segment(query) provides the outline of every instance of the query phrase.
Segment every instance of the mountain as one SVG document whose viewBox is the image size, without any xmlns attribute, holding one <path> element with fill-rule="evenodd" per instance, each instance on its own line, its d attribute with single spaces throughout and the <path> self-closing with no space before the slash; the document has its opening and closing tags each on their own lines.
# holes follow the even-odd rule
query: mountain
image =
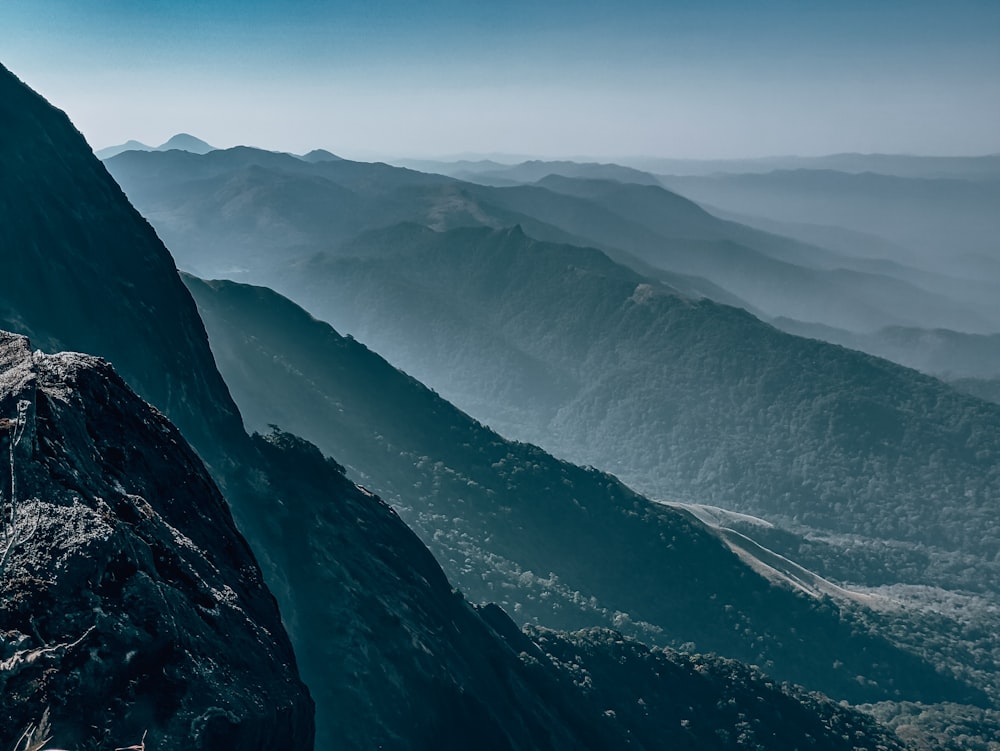
<svg viewBox="0 0 1000 751">
<path fill-rule="evenodd" d="M 336 502 L 325 505 L 290 501 L 285 495 L 271 521 L 284 543 L 270 547 L 298 602 L 285 611 L 307 681 L 311 672 L 325 676 L 316 695 L 320 724 L 328 735 L 318 734 L 318 748 L 482 749 L 606 749 L 741 748 L 740 735 L 748 731 L 766 748 L 817 743 L 828 748 L 902 748 L 897 740 L 862 715 L 824 699 L 769 680 L 756 671 L 716 658 L 651 649 L 611 631 L 598 635 L 521 632 L 497 605 L 472 608 L 450 584 L 428 551 L 388 508 L 363 489 L 345 480 L 339 468 L 302 440 L 277 431 L 256 440 L 265 456 L 274 451 L 272 471 L 294 476 L 296 489 L 304 499 L 332 492 Z M 584 679 L 591 669 L 609 677 L 599 687 Z M 564 650 L 585 649 L 587 654 L 571 662 Z M 667 724 L 657 710 L 674 713 L 679 722 Z M 714 714 L 717 706 L 733 707 L 728 717 Z M 609 707 L 632 710 L 619 718 Z M 618 652 L 633 653 L 633 659 L 624 662 Z M 359 531 L 368 544 L 358 545 Z"/>
<path fill-rule="evenodd" d="M 105 148 L 95 151 L 95 155 L 102 160 L 111 158 L 127 151 L 163 151 L 178 150 L 198 154 L 204 154 L 216 149 L 202 140 L 185 133 L 180 133 L 172 136 L 169 140 L 157 147 L 152 147 L 131 139 L 123 144 Z"/>
<path fill-rule="evenodd" d="M 15 276 L 0 292 L 1 326 L 32 333 L 40 347 L 90 348 L 114 361 L 127 381 L 172 417 L 209 465 L 262 565 L 266 581 L 276 595 L 306 681 L 318 703 L 316 748 L 367 748 L 381 741 L 397 748 L 562 748 L 613 747 L 615 743 L 586 740 L 605 737 L 565 704 L 557 690 L 542 698 L 519 684 L 498 700 L 495 687 L 513 681 L 504 672 L 518 667 L 517 658 L 454 591 L 424 547 L 388 507 L 347 481 L 316 449 L 291 436 L 249 437 L 214 363 L 201 320 L 162 243 L 131 206 L 66 118 L 7 72 L 0 69 L 0 92 L 7 136 L 0 144 L 3 266 Z M 45 707 L 36 693 L 17 704 L 18 716 L 40 716 Z M 304 691 L 296 708 L 302 729 L 311 727 L 312 702 Z M 472 720 L 465 724 L 451 721 L 459 697 Z M 293 737 L 303 749 L 311 746 L 303 731 Z M 165 483 L 174 467 L 163 464 Z"/>
<path fill-rule="evenodd" d="M 356 336 L 470 413 L 510 436 L 536 443 L 560 456 L 608 469 L 653 497 L 693 499 L 831 531 L 988 553 L 994 543 L 980 537 L 978 527 L 995 492 L 991 466 L 992 417 L 939 385 L 833 349 L 789 338 L 729 308 L 680 298 L 658 285 L 655 272 L 633 273 L 593 251 L 536 242 L 530 237 L 592 237 L 641 249 L 648 242 L 647 267 L 668 247 L 694 263 L 716 251 L 715 272 L 740 279 L 749 258 L 761 268 L 782 269 L 758 295 L 795 278 L 802 304 L 824 321 L 822 286 L 799 286 L 812 272 L 843 281 L 839 310 L 875 324 L 865 300 L 896 317 L 903 302 L 916 300 L 929 321 L 941 319 L 941 299 L 887 277 L 866 291 L 860 288 L 875 277 L 806 267 L 820 257 L 833 264 L 839 255 L 717 220 L 684 199 L 655 187 L 549 178 L 546 187 L 486 188 L 377 165 L 343 164 L 283 169 L 284 181 L 303 186 L 301 196 L 322 196 L 310 180 L 342 198 L 308 216 L 330 220 L 322 233 L 297 220 L 288 204 L 269 201 L 264 188 L 228 192 L 225 202 L 212 203 L 223 194 L 194 180 L 227 161 L 259 166 L 259 186 L 277 186 L 275 156 L 244 151 L 179 160 L 156 154 L 127 154 L 109 163 L 140 203 L 159 208 L 150 213 L 183 264 L 268 283 L 345 332 Z M 523 238 L 492 230 L 437 232 L 407 224 L 365 233 L 365 226 L 407 215 L 433 228 L 522 218 Z M 249 217 L 281 215 L 282 221 L 253 235 L 199 212 L 203 206 L 231 207 Z M 948 459 L 945 472 L 929 471 L 929 456 L 939 449 Z M 954 486 L 970 497 L 953 514 Z M 965 436 L 962 414 L 983 427 Z M 668 230 L 676 232 L 673 246 L 661 239 Z M 192 194 L 190 210 L 175 197 Z"/>
<path fill-rule="evenodd" d="M 559 462 L 533 446 L 506 441 L 354 341 L 345 338 L 268 289 L 187 278 L 206 321 L 218 361 L 252 426 L 284 423 L 342 459 L 352 474 L 397 505 L 403 518 L 419 533 L 456 583 L 474 599 L 498 602 L 520 621 L 574 629 L 601 622 L 648 641 L 677 646 L 685 643 L 769 667 L 768 672 L 856 701 L 869 692 L 921 690 L 921 668 L 877 638 L 861 633 L 847 602 L 811 598 L 840 590 L 832 586 L 808 588 L 810 596 L 794 595 L 787 579 L 760 559 L 740 560 L 722 541 L 684 511 L 652 503 L 628 491 L 610 476 Z M 881 687 L 858 688 L 855 675 L 870 675 Z M 898 670 L 909 674 L 906 690 L 892 674 Z M 766 571 L 782 585 L 772 587 L 758 572 Z M 861 655 L 871 655 L 889 672 L 882 672 Z"/>
<path fill-rule="evenodd" d="M 312 163 L 330 161 L 341 161 L 342 158 L 324 149 L 315 149 L 299 157 L 304 161 Z"/>
<path fill-rule="evenodd" d="M 841 327 L 863 331 L 894 323 L 922 321 L 976 332 L 991 331 L 1000 324 L 1000 312 L 993 287 L 983 296 L 969 297 L 969 283 L 952 284 L 940 274 L 922 273 L 901 264 L 878 264 L 857 256 L 854 247 L 839 252 L 807 240 L 803 242 L 732 221 L 724 221 L 687 200 L 658 186 L 645 186 L 551 176 L 537 183 L 542 188 L 597 204 L 608 218 L 592 211 L 583 234 L 605 250 L 614 248 L 616 242 L 654 267 L 703 276 L 735 294 L 769 316 L 781 316 L 780 310 L 797 310 L 799 319 L 831 323 L 839 319 Z M 630 238 L 630 228 L 641 227 L 654 233 L 653 238 Z M 581 233 L 576 219 L 567 224 L 549 218 L 550 223 Z M 522 210 L 525 197 L 507 208 Z M 541 203 L 548 199 L 537 193 L 530 200 Z M 510 189 L 501 193 L 512 197 L 516 192 Z"/>
<path fill-rule="evenodd" d="M 714 175 L 709 177 L 661 177 L 661 183 L 687 197 L 728 211 L 765 217 L 772 220 L 837 226 L 873 235 L 906 249 L 908 255 L 891 259 L 973 279 L 989 272 L 991 281 L 997 282 L 995 238 L 1000 227 L 995 207 L 1000 199 L 1000 176 L 995 174 L 986 179 L 902 177 L 872 173 L 851 174 L 829 170 L 780 170 L 763 174 Z"/>
<path fill-rule="evenodd" d="M 666 176 L 709 176 L 721 174 L 740 174 L 769 173 L 778 170 L 831 170 L 847 173 L 874 173 L 899 177 L 928 178 L 991 179 L 1000 176 L 1000 154 L 963 157 L 883 154 L 842 153 L 816 157 L 780 156 L 746 159 L 727 159 L 709 160 L 654 158 L 636 158 L 620 160 L 636 168 Z"/>
<path fill-rule="evenodd" d="M 787 320 L 777 320 L 774 325 L 792 334 L 820 339 L 865 352 L 950 381 L 965 378 L 994 378 L 1000 376 L 1000 334 L 984 335 L 967 334 L 943 329 L 930 330 L 904 327 L 890 327 L 868 334 L 860 334 Z"/>
<path fill-rule="evenodd" d="M 197 154 L 205 154 L 216 149 L 204 141 L 186 133 L 180 133 L 173 136 L 167 141 L 155 149 L 159 151 L 179 150 Z"/>
<path fill-rule="evenodd" d="M 95 151 L 95 155 L 100 159 L 107 159 L 117 155 L 126 151 L 138 150 L 139 151 L 151 151 L 156 149 L 136 140 L 129 140 L 122 144 L 108 147 Z"/>
<path fill-rule="evenodd" d="M 389 167 L 343 161 L 308 164 L 267 152 L 240 148 L 198 157 L 185 154 L 127 153 L 108 161 L 108 168 L 168 244 L 183 268 L 199 275 L 232 277 L 267 284 L 271 269 L 311 252 L 337 252 L 361 232 L 410 221 L 439 230 L 468 226 L 506 227 L 518 225 L 536 239 L 600 248 L 619 261 L 645 272 L 699 277 L 722 290 L 721 299 L 741 299 L 754 311 L 864 332 L 888 325 L 939 326 L 978 332 L 991 331 L 1000 317 L 993 295 L 971 303 L 951 288 L 929 290 L 905 279 L 872 269 L 846 255 L 716 218 L 688 200 L 654 185 L 549 176 L 537 184 L 497 188 Z"/>
<path fill-rule="evenodd" d="M 0 250 L 5 283 L 0 291 L 0 327 L 28 335 L 35 346 L 49 352 L 72 350 L 98 355 L 112 361 L 133 389 L 168 415 L 211 466 L 225 462 L 218 438 L 243 435 L 242 421 L 221 377 L 210 365 L 212 357 L 197 309 L 176 272 L 174 262 L 145 219 L 139 215 L 69 121 L 5 70 L 0 70 L 0 115 L 4 136 L 0 144 Z M 155 346 L 137 347 L 135 342 L 152 342 Z"/>
<path fill-rule="evenodd" d="M 645 185 L 659 185 L 658 179 L 649 173 L 616 164 L 604 163 L 584 163 L 569 161 L 554 161 L 533 160 L 514 165 L 499 165 L 481 164 L 474 167 L 460 163 L 440 173 L 475 183 L 498 186 L 533 183 L 552 175 L 574 178 L 604 180 Z"/>
<path fill-rule="evenodd" d="M 400 229 L 391 235 L 397 253 L 387 254 L 382 234 L 355 243 L 356 257 L 320 256 L 288 268 L 275 282 L 314 314 L 362 340 L 472 414 L 513 437 L 534 442 L 573 461 L 606 468 L 656 498 L 692 499 L 839 533 L 856 533 L 990 555 L 999 538 L 989 510 L 996 497 L 997 415 L 990 406 L 962 397 L 936 380 L 862 354 L 784 334 L 741 311 L 702 300 L 689 300 L 610 261 L 597 251 L 537 242 L 518 231 L 460 230 L 444 233 Z"/>
<path fill-rule="evenodd" d="M 91 744 L 107 747 L 144 740 L 157 747 L 210 748 L 232 744 L 244 749 L 311 749 L 313 741 L 312 704 L 296 672 L 292 647 L 248 545 L 236 529 L 225 502 L 199 460 L 175 428 L 127 387 L 106 362 L 78 354 L 34 355 L 26 338 L 0 332 L 0 447 L 11 463 L 1 487 L 3 504 L 0 586 L 4 606 L 0 611 L 0 738 L 9 749 L 13 733 L 39 719 L 46 706 L 58 742 L 76 748 Z"/>
<path fill-rule="evenodd" d="M 267 436 L 249 436 L 234 427 L 240 415 L 222 386 L 192 303 L 152 230 L 131 209 L 66 119 L 0 68 L 5 129 L 38 141 L 3 138 L 0 153 L 0 226 L 14 228 L 0 245 L 5 269 L 16 269 L 25 282 L 45 282 L 40 289 L 0 288 L 3 325 L 32 330 L 45 345 L 86 341 L 101 347 L 133 382 L 188 425 L 261 562 L 268 584 L 277 597 L 305 677 L 317 700 L 317 748 L 391 748 L 450 749 L 740 748 L 746 739 L 824 748 L 899 748 L 899 741 L 858 713 L 714 659 L 654 653 L 638 661 L 657 672 L 679 665 L 667 682 L 643 690 L 655 707 L 665 706 L 674 692 L 699 698 L 677 709 L 685 723 L 663 737 L 654 732 L 658 718 L 642 719 L 640 711 L 618 719 L 606 709 L 643 705 L 624 670 L 600 693 L 576 687 L 577 668 L 518 631 L 497 607 L 474 609 L 455 591 L 428 552 L 385 503 L 347 480 L 340 467 L 306 442 L 277 430 Z M 105 533 L 115 522 L 113 513 L 127 514 L 110 544 L 167 533 L 162 550 L 152 550 L 131 579 L 147 580 L 140 572 L 166 572 L 174 592 L 190 570 L 216 582 L 216 572 L 204 568 L 181 533 L 197 521 L 190 545 L 211 547 L 217 556 L 230 538 L 224 523 L 207 528 L 208 511 L 225 508 L 181 438 L 156 414 L 133 401 L 107 366 L 78 355 L 30 355 L 36 368 L 52 375 L 35 407 L 63 401 L 66 439 L 56 432 L 55 412 L 36 421 L 37 452 L 52 471 L 27 481 L 15 476 L 20 489 L 69 490 L 58 501 L 88 527 L 58 528 L 59 535 L 73 532 L 88 552 L 108 550 Z M 87 570 L 100 570 L 85 554 L 59 577 L 86 604 L 81 623 L 68 612 L 67 627 L 81 628 L 92 617 L 112 626 L 149 616 L 164 590 L 137 601 L 115 601 L 122 578 L 130 575 L 128 567 L 98 582 L 110 599 L 106 611 L 88 596 Z M 129 712 L 153 687 L 156 711 L 172 709 L 159 672 L 151 684 L 128 683 L 132 668 L 127 651 L 121 661 L 100 661 L 124 699 L 116 708 L 124 722 L 139 719 Z M 44 610 L 45 580 L 18 580 L 26 611 L 3 610 L 37 639 L 67 618 Z M 585 665 L 607 674 L 607 659 L 623 646 L 637 655 L 644 648 L 615 636 L 559 636 L 569 644 L 588 645 Z M 68 681 L 97 674 L 90 642 L 68 642 Z M 4 693 L 20 718 L 42 716 L 43 697 Z M 20 664 L 14 657 L 28 642 L 5 643 L 0 673 L 5 681 Z M 299 733 L 282 739 L 307 750 L 305 697 L 296 704 Z M 229 730 L 216 705 L 201 706 L 202 729 Z M 163 529 L 140 497 L 178 499 L 166 507 Z M 244 660 L 254 657 L 237 630 L 223 632 Z M 37 559 L 50 560 L 64 550 L 51 544 L 31 548 Z M 282 643 L 281 630 L 258 634 L 264 650 Z M 247 675 L 219 675 L 231 696 Z M 782 718 L 762 707 L 757 695 L 782 708 Z M 237 573 L 251 582 L 255 570 L 249 560 Z M 199 502 L 186 495 L 192 481 L 204 492 Z M 713 719 L 714 705 L 733 707 L 733 713 Z M 196 604 L 212 609 L 195 580 Z M 199 749 L 241 741 L 231 734 Z M 51 310 L 39 308 L 32 293 L 45 297 Z M 185 644 L 183 637 L 164 644 L 166 651 Z M 129 265 L 126 246 L 143 264 Z M 148 454 L 143 431 L 154 430 Z M 46 647 L 36 660 L 55 659 Z M 88 700 L 105 696 L 94 686 Z M 129 635 L 108 636 L 110 646 Z M 14 221 L 21 213 L 40 220 Z"/>
</svg>

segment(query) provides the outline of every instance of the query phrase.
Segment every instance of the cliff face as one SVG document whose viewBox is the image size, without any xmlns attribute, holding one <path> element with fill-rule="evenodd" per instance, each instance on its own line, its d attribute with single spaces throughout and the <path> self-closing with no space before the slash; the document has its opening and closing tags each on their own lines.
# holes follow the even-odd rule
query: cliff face
<svg viewBox="0 0 1000 751">
<path fill-rule="evenodd" d="M 32 353 L 26 338 L 0 332 L 0 454 L 3 471 L 0 555 L 0 723 L 3 736 L 17 733 L 49 706 L 55 743 L 71 748 L 94 742 L 109 748 L 137 743 L 145 731 L 151 748 L 311 749 L 312 704 L 297 677 L 294 657 L 274 603 L 248 546 L 236 529 L 225 502 L 196 455 L 169 421 L 136 396 L 106 362 L 85 355 Z M 15 739 L 3 737 L 5 749 Z"/>
<path fill-rule="evenodd" d="M 74 350 L 108 358 L 142 397 L 165 412 L 211 465 L 225 463 L 216 449 L 219 437 L 242 433 L 241 417 L 215 367 L 204 367 L 213 360 L 197 309 L 177 274 L 173 260 L 148 223 L 133 208 L 69 119 L 0 65 L 0 328 L 25 334 L 43 351 Z"/>
</svg>

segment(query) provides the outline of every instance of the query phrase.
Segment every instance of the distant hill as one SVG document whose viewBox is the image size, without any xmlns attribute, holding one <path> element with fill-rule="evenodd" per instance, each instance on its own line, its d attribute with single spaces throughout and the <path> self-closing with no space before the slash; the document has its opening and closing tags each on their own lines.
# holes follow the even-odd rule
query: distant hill
<svg viewBox="0 0 1000 751">
<path fill-rule="evenodd" d="M 312 163 L 330 161 L 342 161 L 342 158 L 324 149 L 315 149 L 299 157 L 304 161 Z"/>
<path fill-rule="evenodd" d="M 179 150 L 199 154 L 205 154 L 216 149 L 204 141 L 184 132 L 173 136 L 166 142 L 155 149 L 159 151 Z"/>
<path fill-rule="evenodd" d="M 122 144 L 108 147 L 95 151 L 95 155 L 100 159 L 107 159 L 117 155 L 126 151 L 136 150 L 141 151 L 151 151 L 155 148 L 135 140 L 130 140 Z"/>
<path fill-rule="evenodd" d="M 649 173 L 615 164 L 605 163 L 583 163 L 568 161 L 551 161 L 533 160 L 510 166 L 497 165 L 490 169 L 484 169 L 482 165 L 476 165 L 476 169 L 462 168 L 460 164 L 443 173 L 461 179 L 487 185 L 500 185 L 533 183 L 552 175 L 574 178 L 608 180 L 624 183 L 659 186 L 659 180 Z"/>
<path fill-rule="evenodd" d="M 334 252 L 361 231 L 412 221 L 440 231 L 463 226 L 507 227 L 519 225 L 534 238 L 602 249 L 616 259 L 648 273 L 697 277 L 709 283 L 702 287 L 726 302 L 740 301 L 762 315 L 797 319 L 866 332 L 886 325 L 939 326 L 978 332 L 990 331 L 1000 318 L 995 303 L 968 302 L 948 286 L 941 291 L 860 264 L 842 254 L 716 218 L 688 200 L 657 186 L 550 176 L 538 184 L 496 188 L 380 165 L 341 161 L 311 164 L 286 156 L 241 147 L 196 158 L 183 154 L 127 153 L 108 161 L 108 167 L 172 249 L 181 267 L 204 276 L 226 276 L 265 283 L 269 267 L 314 252 Z"/>
<path fill-rule="evenodd" d="M 800 169 L 833 170 L 848 173 L 861 173 L 868 172 L 900 177 L 931 178 L 992 179 L 1000 178 L 1000 155 L 990 155 L 963 157 L 880 154 L 843 153 L 816 157 L 780 156 L 746 159 L 726 159 L 710 160 L 655 158 L 633 158 L 619 160 L 624 164 L 654 173 L 672 176 L 705 176 L 721 174 L 767 173 L 777 170 L 796 170 Z"/>
<path fill-rule="evenodd" d="M 127 151 L 163 151 L 178 150 L 198 154 L 204 154 L 216 149 L 202 140 L 188 134 L 181 133 L 173 136 L 169 140 L 157 147 L 152 147 L 132 139 L 121 145 L 108 147 L 95 151 L 95 155 L 102 160 L 109 159 Z"/>
<path fill-rule="evenodd" d="M 905 249 L 907 256 L 890 258 L 903 263 L 922 265 L 933 270 L 976 278 L 988 270 L 996 282 L 1000 277 L 994 273 L 997 256 L 995 239 L 1000 232 L 1000 216 L 995 207 L 1000 204 L 1000 175 L 987 179 L 900 177 L 870 173 L 850 174 L 834 170 L 778 170 L 764 174 L 724 174 L 702 177 L 660 177 L 664 185 L 693 200 L 733 212 L 759 216 L 778 221 L 837 226 L 874 235 Z"/>
<path fill-rule="evenodd" d="M 861 334 L 793 321 L 781 319 L 773 323 L 781 329 L 796 335 L 820 339 L 872 354 L 950 381 L 967 378 L 979 379 L 1000 377 L 1000 334 L 984 335 L 966 334 L 945 329 L 923 329 L 900 327 L 885 328 L 869 334 Z"/>
<path fill-rule="evenodd" d="M 958 378 L 950 381 L 950 385 L 962 392 L 1000 405 L 1000 378 L 985 379 L 965 378 Z"/>
</svg>

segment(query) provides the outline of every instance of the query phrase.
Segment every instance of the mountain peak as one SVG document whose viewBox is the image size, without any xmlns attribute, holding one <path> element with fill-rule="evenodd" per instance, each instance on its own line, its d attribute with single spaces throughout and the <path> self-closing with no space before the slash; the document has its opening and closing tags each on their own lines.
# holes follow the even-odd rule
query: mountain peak
<svg viewBox="0 0 1000 751">
<path fill-rule="evenodd" d="M 155 149 L 159 151 L 178 150 L 187 151 L 198 154 L 204 154 L 217 149 L 204 141 L 186 133 L 177 133 L 166 142 Z"/>
<path fill-rule="evenodd" d="M 343 158 L 325 149 L 315 149 L 299 157 L 304 161 L 314 163 L 334 161 L 344 161 Z"/>
</svg>

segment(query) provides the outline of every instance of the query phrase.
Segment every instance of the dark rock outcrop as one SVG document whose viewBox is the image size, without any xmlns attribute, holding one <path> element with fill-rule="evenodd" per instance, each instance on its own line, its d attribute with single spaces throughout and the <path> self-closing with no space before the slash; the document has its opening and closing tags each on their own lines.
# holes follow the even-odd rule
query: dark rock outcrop
<svg viewBox="0 0 1000 751">
<path fill-rule="evenodd" d="M 0 65 L 0 328 L 28 335 L 35 346 L 49 353 L 68 349 L 107 358 L 142 397 L 164 412 L 211 465 L 225 465 L 222 438 L 243 434 L 240 415 L 213 363 L 198 311 L 177 274 L 173 259 L 144 218 L 134 209 L 69 119 Z"/>
<path fill-rule="evenodd" d="M 25 338 L 0 331 L 0 445 L 3 469 L 0 557 L 0 738 L 7 749 L 15 734 L 49 707 L 55 741 L 70 748 L 97 742 L 109 748 L 136 743 L 147 730 L 150 748 L 308 750 L 313 740 L 312 703 L 297 676 L 293 651 L 249 547 L 236 529 L 225 502 L 198 458 L 167 419 L 137 397 L 106 362 L 85 355 L 32 353 Z"/>
</svg>

